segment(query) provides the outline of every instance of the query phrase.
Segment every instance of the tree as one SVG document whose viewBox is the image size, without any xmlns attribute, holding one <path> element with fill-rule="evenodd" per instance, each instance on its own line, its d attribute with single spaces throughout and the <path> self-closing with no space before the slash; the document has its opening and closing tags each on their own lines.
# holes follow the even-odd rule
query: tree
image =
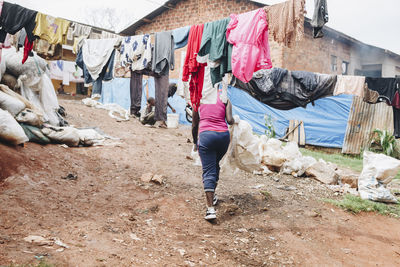
<svg viewBox="0 0 400 267">
<path fill-rule="evenodd" d="M 85 23 L 89 24 L 89 25 L 97 27 L 114 31 L 117 31 L 121 29 L 121 27 L 125 26 L 128 21 L 129 21 L 129 17 L 125 11 L 119 11 L 115 8 L 103 7 L 87 7 L 85 10 Z"/>
</svg>

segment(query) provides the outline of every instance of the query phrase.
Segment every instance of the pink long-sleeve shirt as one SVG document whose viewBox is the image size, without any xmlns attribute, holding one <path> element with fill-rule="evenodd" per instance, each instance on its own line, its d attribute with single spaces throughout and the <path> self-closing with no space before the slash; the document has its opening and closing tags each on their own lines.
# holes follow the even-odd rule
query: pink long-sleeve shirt
<svg viewBox="0 0 400 267">
<path fill-rule="evenodd" d="M 238 15 L 234 14 L 230 14 L 231 20 L 227 27 L 226 36 L 229 43 L 233 44 L 232 57 L 232 72 L 235 77 L 246 83 L 250 81 L 255 71 L 262 69 L 268 69 L 272 68 L 272 64 L 270 56 L 270 51 L 268 39 L 268 26 L 266 12 L 260 8 L 260 9 Z"/>
</svg>

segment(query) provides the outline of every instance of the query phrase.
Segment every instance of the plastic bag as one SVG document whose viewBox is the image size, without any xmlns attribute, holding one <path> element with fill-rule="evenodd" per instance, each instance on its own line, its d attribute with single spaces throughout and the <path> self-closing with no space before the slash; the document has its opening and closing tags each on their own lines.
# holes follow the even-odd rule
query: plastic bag
<svg viewBox="0 0 400 267">
<path fill-rule="evenodd" d="M 197 149 L 197 151 L 194 151 L 194 148 L 192 148 L 191 154 L 191 158 L 192 156 L 194 163 L 192 163 L 196 166 L 202 166 L 200 157 Z"/>
<path fill-rule="evenodd" d="M 262 163 L 268 166 L 271 166 L 280 168 L 286 160 L 283 150 L 281 146 L 282 142 L 278 140 L 273 138 L 268 139 L 267 140 L 266 137 L 262 138 L 262 143 L 260 147 L 260 154 L 262 158 Z"/>
<path fill-rule="evenodd" d="M 259 137 L 257 135 L 253 134 L 251 125 L 247 122 L 243 120 L 238 121 L 240 122 L 231 126 L 231 142 L 227 153 L 224 157 L 222 161 L 221 168 L 225 171 L 230 171 L 235 170 L 238 168 L 250 172 L 258 171 L 262 170 L 261 165 L 261 159 L 259 151 L 259 147 L 261 142 Z"/>
<path fill-rule="evenodd" d="M 14 117 L 19 113 L 26 107 L 24 103 L 17 98 L 16 98 L 5 93 L 1 91 L 0 92 L 0 108 L 4 110 L 6 110 L 11 113 L 10 114 L 14 116 Z"/>
<path fill-rule="evenodd" d="M 46 127 L 41 130 L 43 134 L 53 141 L 57 143 L 61 143 L 70 146 L 74 147 L 78 146 L 80 141 L 80 137 L 79 133 L 77 129 L 72 127 Z"/>
<path fill-rule="evenodd" d="M 400 160 L 381 154 L 377 154 L 369 151 L 365 151 L 363 157 L 363 169 L 359 177 L 358 182 L 358 187 L 359 193 L 361 198 L 375 201 L 391 203 L 397 203 L 397 199 L 391 194 L 389 189 L 386 188 L 386 185 L 391 182 L 400 170 Z"/>
<path fill-rule="evenodd" d="M 0 109 L 0 139 L 8 143 L 15 145 L 21 144 L 26 142 L 29 140 L 21 126 L 18 123 L 9 112 L 4 110 Z"/>
</svg>

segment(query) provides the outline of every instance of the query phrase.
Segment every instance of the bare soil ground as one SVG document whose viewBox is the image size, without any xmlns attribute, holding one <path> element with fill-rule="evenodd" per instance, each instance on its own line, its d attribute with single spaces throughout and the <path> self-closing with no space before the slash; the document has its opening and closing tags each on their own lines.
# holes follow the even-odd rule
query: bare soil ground
<svg viewBox="0 0 400 267">
<path fill-rule="evenodd" d="M 186 127 L 168 130 L 144 127 L 136 120 L 117 122 L 108 116 L 106 111 L 86 107 L 77 100 L 60 100 L 68 113 L 67 121 L 78 127 L 97 126 L 108 134 L 122 139 L 122 145 L 82 148 L 64 148 L 57 145 L 40 146 L 29 142 L 25 147 L 11 147 L 0 144 L 0 265 L 38 263 L 36 257 L 44 256 L 45 261 L 60 266 L 400 266 L 400 220 L 373 214 L 352 215 L 320 201 L 325 198 L 335 198 L 332 191 L 314 180 L 281 175 L 259 176 L 241 172 L 234 176 L 222 175 L 217 192 L 221 201 L 217 209 L 218 220 L 212 225 L 204 220 L 205 204 L 201 179 L 201 169 L 185 157 L 191 152 L 190 129 Z M 38 235 L 48 238 L 58 238 L 69 247 L 61 250 L 59 245 L 41 246 L 23 241 L 29 235 Z M 163 185 L 142 182 L 140 176 L 149 172 L 162 175 L 167 179 Z M 78 175 L 78 179 L 74 181 L 61 179 L 70 173 Z M 260 191 L 268 191 L 267 198 Z"/>
</svg>

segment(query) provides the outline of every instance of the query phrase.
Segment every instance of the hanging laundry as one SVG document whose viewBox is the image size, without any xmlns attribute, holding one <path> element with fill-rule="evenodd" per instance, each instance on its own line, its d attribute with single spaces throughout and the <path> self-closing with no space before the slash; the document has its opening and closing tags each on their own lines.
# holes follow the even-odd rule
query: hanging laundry
<svg viewBox="0 0 400 267">
<path fill-rule="evenodd" d="M 205 70 L 204 77 L 204 81 L 202 91 L 202 97 L 200 101 L 200 104 L 216 104 L 217 102 L 218 92 L 217 88 L 213 86 L 211 79 L 210 67 L 206 65 Z"/>
<path fill-rule="evenodd" d="M 193 110 L 197 112 L 200 102 L 202 96 L 202 92 L 204 77 L 204 71 L 205 63 L 197 63 L 197 54 L 200 48 L 202 36 L 204 28 L 204 24 L 201 24 L 192 26 L 189 33 L 187 50 L 184 64 L 183 68 L 182 81 L 185 82 L 189 81 L 190 76 L 189 88 L 191 101 Z"/>
<path fill-rule="evenodd" d="M 174 41 L 171 30 L 166 32 L 155 33 L 155 42 L 153 51 L 152 56 L 152 71 L 161 76 L 155 79 L 155 121 L 167 121 L 168 90 L 169 82 L 169 70 L 173 70 L 175 62 L 174 57 Z"/>
<path fill-rule="evenodd" d="M 66 36 L 69 26 L 69 21 L 59 18 L 57 18 L 47 15 L 38 12 L 36 18 L 36 25 L 33 33 L 41 39 L 47 40 L 50 44 L 64 44 L 66 40 Z"/>
<path fill-rule="evenodd" d="M 110 57 L 114 50 L 114 47 L 117 46 L 120 41 L 117 37 L 113 39 L 85 39 L 82 46 L 82 53 L 83 61 L 85 65 L 93 80 L 97 80 L 97 79 L 110 58 Z"/>
<path fill-rule="evenodd" d="M 190 26 L 186 26 L 184 27 L 178 28 L 172 31 L 172 33 L 174 41 L 174 49 L 178 49 L 183 47 L 187 45 L 189 32 L 190 30 Z"/>
<path fill-rule="evenodd" d="M 230 21 L 230 18 L 226 18 L 224 19 L 204 24 L 204 28 L 200 47 L 197 58 L 197 62 L 204 63 L 209 62 L 211 68 L 210 72 L 213 85 L 217 83 L 222 81 L 224 74 L 232 71 L 231 60 L 232 49 L 232 45 L 226 41 L 226 30 L 228 25 Z"/>
<path fill-rule="evenodd" d="M 152 70 L 158 74 L 163 75 L 169 72 L 169 70 L 174 70 L 174 63 L 175 65 L 174 56 L 174 40 L 171 31 L 166 31 L 168 32 L 163 32 L 155 33 L 155 43 L 153 53 Z M 157 110 L 156 113 L 157 115 Z"/>
<path fill-rule="evenodd" d="M 6 49 L 11 47 L 11 39 L 10 41 L 11 37 L 10 36 L 12 35 L 8 34 L 7 33 L 4 43 L 0 43 L 0 63 L 1 61 L 2 49 Z"/>
<path fill-rule="evenodd" d="M 30 54 L 33 48 L 33 42 L 29 42 L 28 38 L 26 36 L 24 46 L 24 53 L 22 61 L 22 64 L 24 64 L 28 58 L 28 57 Z"/>
<path fill-rule="evenodd" d="M 316 38 L 321 38 L 325 35 L 324 34 L 322 30 L 323 26 L 327 23 L 329 19 L 328 12 L 327 4 L 327 0 L 314 0 L 314 12 L 313 17 L 311 21 L 311 25 L 313 28 L 313 37 Z"/>
<path fill-rule="evenodd" d="M 80 36 L 88 37 L 90 35 L 92 28 L 93 27 L 83 25 L 75 22 L 74 21 L 71 25 L 71 28 L 73 28 L 72 33 L 73 36 L 76 37 L 82 37 Z"/>
<path fill-rule="evenodd" d="M 115 34 L 110 32 L 104 31 L 102 31 L 101 34 L 101 39 L 105 39 L 116 38 L 119 36 Z"/>
<path fill-rule="evenodd" d="M 362 98 L 364 97 L 364 89 L 365 77 L 363 76 L 337 75 L 337 81 L 336 86 L 334 91 L 334 95 L 345 94 L 358 96 Z"/>
<path fill-rule="evenodd" d="M 62 83 L 65 85 L 69 85 L 69 82 L 79 83 L 83 83 L 85 81 L 82 77 L 83 73 L 81 69 L 77 67 L 75 62 L 59 60 L 55 60 L 53 61 L 49 61 L 50 78 L 56 80 L 61 80 L 66 82 L 68 83 Z"/>
<path fill-rule="evenodd" d="M 378 102 L 379 94 L 378 92 L 371 90 L 368 88 L 368 84 L 366 82 L 364 85 L 364 94 L 363 101 L 370 104 L 374 104 Z"/>
<path fill-rule="evenodd" d="M 151 60 L 151 52 L 152 54 L 151 45 L 151 39 L 150 35 L 146 34 L 147 35 L 141 35 L 126 37 L 123 41 L 120 49 L 121 59 L 120 63 L 122 67 L 130 67 L 132 71 L 140 70 L 144 69 Z"/>
<path fill-rule="evenodd" d="M 73 51 L 74 54 L 77 54 L 81 47 L 82 47 L 83 43 L 86 38 L 85 36 L 79 36 L 81 37 L 74 38 Z"/>
<path fill-rule="evenodd" d="M 253 75 L 253 73 L 261 69 L 270 69 L 272 66 L 270 55 L 268 39 L 268 26 L 266 14 L 263 9 L 260 9 L 238 15 L 234 14 L 231 14 L 231 20 L 227 26 L 226 35 L 227 41 L 233 45 L 232 54 L 232 74 L 243 82 L 249 82 Z"/>
<path fill-rule="evenodd" d="M 105 66 L 103 68 L 97 79 L 93 82 L 92 91 L 92 95 L 91 93 L 92 98 L 96 98 L 101 96 L 102 95 L 102 91 L 103 81 L 109 81 L 113 79 L 114 61 L 115 54 L 115 50 L 113 50 L 113 51 Z"/>
<path fill-rule="evenodd" d="M 36 24 L 35 19 L 38 12 L 23 7 L 16 4 L 13 4 L 6 2 L 3 3 L 2 11 L 0 17 L 0 27 L 1 25 L 0 34 L 0 43 L 4 42 L 7 33 L 14 35 L 23 28 L 25 28 L 29 42 L 33 42 L 35 39 L 33 32 Z"/>
<path fill-rule="evenodd" d="M 369 89 L 379 92 L 379 98 L 378 102 L 386 99 L 386 103 L 393 106 L 394 126 L 394 131 L 393 135 L 398 139 L 400 136 L 400 109 L 396 108 L 397 104 L 397 99 L 396 94 L 400 89 L 400 78 L 375 78 L 365 77 L 365 81 L 368 85 Z"/>
<path fill-rule="evenodd" d="M 369 90 L 370 89 L 378 92 L 380 97 L 382 96 L 386 97 L 389 101 L 389 105 L 391 105 L 391 103 L 394 97 L 397 87 L 398 82 L 397 82 L 396 78 L 373 78 L 367 77 L 366 76 L 365 81 L 368 85 Z"/>
<path fill-rule="evenodd" d="M 76 61 L 75 61 L 78 67 L 82 69 L 84 79 L 84 83 L 87 84 L 89 84 L 93 82 L 93 80 L 85 64 L 83 59 L 83 55 L 82 48 L 78 51 L 78 53 L 76 57 Z"/>
<path fill-rule="evenodd" d="M 238 79 L 233 80 L 232 85 L 236 87 L 244 90 L 260 101 L 272 107 L 282 110 L 286 110 L 298 107 L 306 108 L 307 104 L 323 97 L 331 96 L 335 87 L 337 76 L 335 75 L 320 74 L 308 72 L 291 72 L 284 69 L 277 68 L 273 68 L 270 70 L 261 70 L 255 73 L 252 80 L 248 83 L 244 83 Z"/>
<path fill-rule="evenodd" d="M 304 36 L 304 24 L 305 4 L 305 0 L 288 0 L 288 1 L 270 6 L 264 7 L 268 15 L 269 31 L 272 38 L 273 36 L 273 40 L 281 44 L 291 47 L 298 41 L 302 40 Z"/>
</svg>

